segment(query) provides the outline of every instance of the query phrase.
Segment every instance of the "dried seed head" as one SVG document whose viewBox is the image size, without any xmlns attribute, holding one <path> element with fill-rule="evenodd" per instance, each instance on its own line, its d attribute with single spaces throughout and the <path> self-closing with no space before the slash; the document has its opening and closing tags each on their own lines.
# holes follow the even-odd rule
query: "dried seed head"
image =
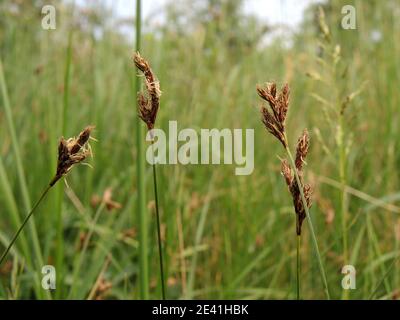
<svg viewBox="0 0 400 320">
<path fill-rule="evenodd" d="M 259 95 L 262 99 L 268 102 L 272 109 L 274 109 L 276 104 L 276 99 L 275 101 L 276 95 L 276 84 L 274 83 L 266 83 L 264 88 L 260 86 L 257 86 L 256 88 Z"/>
<path fill-rule="evenodd" d="M 286 160 L 282 160 L 281 167 L 281 171 L 289 188 L 292 197 L 296 215 L 296 232 L 300 236 L 302 224 L 306 216 L 306 210 L 304 207 L 300 190 L 303 190 L 306 206 L 311 207 L 311 187 L 307 184 L 303 185 L 302 167 L 309 148 L 309 138 L 308 131 L 304 130 L 303 134 L 298 141 L 296 153 L 295 167 L 291 168 Z M 267 102 L 271 110 L 264 106 L 260 108 L 261 115 L 261 119 L 269 133 L 276 137 L 282 144 L 287 149 L 287 143 L 285 131 L 285 122 L 289 105 L 290 88 L 286 83 L 278 94 L 277 90 L 276 83 L 268 83 L 263 87 L 257 85 L 257 90 L 258 94 L 263 100 Z M 299 186 L 296 179 L 294 178 L 294 174 L 299 177 Z"/>
<path fill-rule="evenodd" d="M 139 116 L 146 124 L 149 130 L 153 129 L 156 119 L 160 103 L 159 102 L 161 92 L 159 83 L 150 67 L 149 63 L 143 58 L 141 57 L 139 53 L 135 53 L 133 58 L 136 66 L 144 75 L 145 79 L 145 83 L 148 95 L 148 98 L 141 93 L 138 96 L 138 106 Z"/>
<path fill-rule="evenodd" d="M 275 118 L 266 107 L 261 107 L 261 119 L 265 126 L 267 130 L 281 142 L 284 147 L 286 147 L 286 144 L 285 137 L 278 122 L 277 122 Z"/>
<path fill-rule="evenodd" d="M 312 189 L 310 185 L 309 184 L 305 184 L 303 188 L 304 196 L 307 203 L 307 207 L 310 208 L 312 204 L 312 198 L 311 200 L 312 193 Z"/>
<path fill-rule="evenodd" d="M 64 137 L 61 137 L 58 148 L 58 158 L 56 175 L 50 183 L 50 186 L 52 186 L 60 179 L 69 172 L 74 165 L 79 163 L 86 159 L 91 152 L 86 146 L 90 137 L 90 133 L 94 128 L 94 126 L 88 126 L 79 134 L 78 138 L 71 138 L 65 141 Z"/>
<path fill-rule="evenodd" d="M 286 159 L 283 159 L 281 165 L 281 169 L 282 175 L 283 175 L 288 186 L 290 188 L 293 182 L 293 175 L 290 167 Z"/>
<path fill-rule="evenodd" d="M 302 224 L 304 220 L 306 217 L 306 211 L 303 205 L 303 204 L 300 191 L 297 182 L 294 180 L 290 189 L 292 195 L 294 208 L 295 208 L 296 218 L 296 231 L 297 235 L 301 235 L 301 230 Z M 307 205 L 308 208 L 310 208 L 312 203 L 311 197 L 312 193 L 310 185 L 306 184 L 303 187 L 303 191 L 304 195 Z"/>
<path fill-rule="evenodd" d="M 77 139 L 74 139 L 73 144 L 70 149 L 71 150 L 70 153 L 72 154 L 76 154 L 88 141 L 89 140 L 91 131 L 94 129 L 94 126 L 88 126 L 80 133 Z"/>
<path fill-rule="evenodd" d="M 268 111 L 267 107 L 261 107 L 262 120 L 268 131 L 276 137 L 283 145 L 286 149 L 287 145 L 285 134 L 285 122 L 289 104 L 289 88 L 287 84 L 283 85 L 281 92 L 277 96 L 277 89 L 275 83 L 267 83 L 265 87 L 257 86 L 257 90 L 258 94 L 261 98 L 267 102 L 271 109 L 272 113 Z"/>
<path fill-rule="evenodd" d="M 149 72 L 150 68 L 150 67 L 147 61 L 143 58 L 141 56 L 138 51 L 137 53 L 135 53 L 133 58 L 134 60 L 134 62 L 137 68 L 144 73 Z"/>
<path fill-rule="evenodd" d="M 300 174 L 302 172 L 303 164 L 305 163 L 304 159 L 306 158 L 309 148 L 309 137 L 308 130 L 306 129 L 305 128 L 302 134 L 299 138 L 297 143 L 296 154 L 295 165 Z"/>
<path fill-rule="evenodd" d="M 276 84 L 274 83 L 269 83 L 268 85 L 268 89 L 271 94 L 275 99 L 276 97 L 276 92 L 277 94 L 276 88 Z"/>
<path fill-rule="evenodd" d="M 277 104 L 279 105 L 278 112 L 278 118 L 283 125 L 284 127 L 284 122 L 285 122 L 289 104 L 289 98 L 290 90 L 288 84 L 285 84 L 282 88 L 280 93 L 277 99 Z"/>
<path fill-rule="evenodd" d="M 298 142 L 297 153 L 296 155 L 295 168 L 291 168 L 288 163 L 286 159 L 282 160 L 281 169 L 283 175 L 291 193 L 295 210 L 296 216 L 296 232 L 299 236 L 301 234 L 301 230 L 302 224 L 306 216 L 306 211 L 303 204 L 300 191 L 299 186 L 295 178 L 292 170 L 296 170 L 298 177 L 299 175 L 300 184 L 303 189 L 303 192 L 307 207 L 310 208 L 312 203 L 311 197 L 312 195 L 312 190 L 309 184 L 304 184 L 303 181 L 302 167 L 304 159 L 307 154 L 309 145 L 308 133 L 305 129 Z"/>
</svg>

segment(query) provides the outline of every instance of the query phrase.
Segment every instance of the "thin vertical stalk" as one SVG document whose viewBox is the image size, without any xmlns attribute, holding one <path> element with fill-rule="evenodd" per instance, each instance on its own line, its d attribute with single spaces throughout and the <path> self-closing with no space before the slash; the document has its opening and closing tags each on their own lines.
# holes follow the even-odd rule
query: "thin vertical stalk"
<svg viewBox="0 0 400 320">
<path fill-rule="evenodd" d="M 57 271 L 57 283 L 56 298 L 60 298 L 60 296 L 63 291 L 63 277 L 64 275 L 63 270 L 64 250 L 63 221 L 62 217 L 63 213 L 63 203 L 64 185 L 60 183 L 57 187 L 56 210 L 56 239 L 55 262 L 55 267 Z M 68 44 L 66 54 L 65 66 L 64 81 L 64 86 L 62 114 L 62 119 L 61 126 L 62 130 L 61 135 L 67 135 L 67 126 L 69 102 L 70 86 L 71 69 L 72 47 L 72 41 L 73 31 L 71 30 L 68 37 Z"/>
<path fill-rule="evenodd" d="M 65 68 L 64 79 L 63 105 L 62 114 L 62 128 L 63 134 L 65 134 L 67 129 L 68 109 L 69 104 L 70 80 L 71 69 L 72 47 L 72 43 L 73 33 L 72 29 L 69 33 L 68 40 L 68 44 L 66 54 Z"/>
<path fill-rule="evenodd" d="M 148 219 L 145 204 L 146 199 L 145 188 L 145 171 L 143 137 L 143 131 L 140 118 L 137 116 L 136 131 L 136 137 L 137 157 L 136 161 L 137 167 L 137 181 L 136 179 L 138 193 L 137 194 L 137 211 L 139 223 L 139 267 L 140 295 L 141 299 L 149 299 L 149 290 L 148 257 Z M 139 52 L 141 48 L 141 0 L 136 0 L 136 52 Z M 138 94 L 141 88 L 141 82 L 139 77 L 135 77 L 135 82 L 136 98 L 138 98 Z"/>
<path fill-rule="evenodd" d="M 310 214 L 305 198 L 304 193 L 300 179 L 298 175 L 293 157 L 289 148 L 285 147 L 286 151 L 292 167 L 296 181 L 298 185 L 302 201 L 306 214 L 306 218 L 310 231 L 312 241 L 316 255 L 319 265 L 320 272 L 324 287 L 325 292 L 327 299 L 330 299 L 330 296 L 328 287 L 327 280 L 320 253 L 317 240 L 315 234 Z"/>
<path fill-rule="evenodd" d="M 339 115 L 339 137 L 338 141 L 339 147 L 339 169 L 340 183 L 341 187 L 340 189 L 341 219 L 342 234 L 343 256 L 343 261 L 344 265 L 348 265 L 348 243 L 347 220 L 347 199 L 346 186 L 347 182 L 346 175 L 346 152 L 344 142 L 344 126 L 343 115 Z M 342 297 L 345 301 L 349 299 L 349 290 L 343 289 Z"/>
<path fill-rule="evenodd" d="M 296 249 L 297 257 L 296 266 L 297 272 L 296 276 L 297 290 L 297 300 L 300 300 L 300 267 L 301 269 L 300 262 L 300 244 L 301 236 L 299 235 L 297 235 L 297 251 Z"/>
<path fill-rule="evenodd" d="M 152 166 L 153 170 L 153 183 L 154 185 L 155 203 L 157 226 L 158 247 L 159 255 L 160 273 L 161 281 L 162 299 L 164 300 L 166 299 L 165 286 L 164 274 L 163 261 L 162 244 L 161 233 L 160 218 L 159 209 L 159 205 L 157 187 L 157 186 L 156 163 L 154 162 Z M 154 147 L 153 150 L 154 152 Z"/>
<path fill-rule="evenodd" d="M 347 211 L 347 196 L 346 187 L 347 183 L 346 172 L 346 154 L 344 124 L 344 116 L 342 112 L 338 112 L 338 129 L 337 143 L 339 155 L 338 163 L 339 167 L 340 193 L 340 214 L 342 234 L 343 265 L 347 265 L 349 260 L 348 245 L 348 241 L 347 222 L 348 218 Z M 336 68 L 332 68 L 331 71 L 332 87 L 335 88 L 335 103 L 340 111 L 341 105 L 341 99 L 339 89 L 336 82 L 337 75 L 336 72 Z M 349 291 L 343 288 L 342 295 L 342 300 L 349 300 Z"/>
<path fill-rule="evenodd" d="M 14 236 L 13 237 L 8 246 L 2 255 L 0 259 L 0 266 L 2 265 L 3 261 L 9 252 L 13 245 L 17 239 L 20 233 L 23 229 L 37 208 L 48 192 L 50 190 L 51 186 L 49 185 L 43 192 L 39 199 L 25 218 L 21 225 Z"/>
</svg>

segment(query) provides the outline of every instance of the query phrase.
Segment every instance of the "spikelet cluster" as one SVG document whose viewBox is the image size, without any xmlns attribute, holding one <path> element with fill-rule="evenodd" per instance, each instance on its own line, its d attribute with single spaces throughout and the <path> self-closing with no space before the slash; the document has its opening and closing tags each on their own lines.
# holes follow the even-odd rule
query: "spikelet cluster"
<svg viewBox="0 0 400 320">
<path fill-rule="evenodd" d="M 149 130 L 153 129 L 155 124 L 156 119 L 160 104 L 160 98 L 161 94 L 160 85 L 149 64 L 139 53 L 135 53 L 133 59 L 136 66 L 143 74 L 145 79 L 145 83 L 147 91 L 147 96 L 141 92 L 138 95 L 138 108 L 139 116 L 146 124 Z"/>
<path fill-rule="evenodd" d="M 58 157 L 56 174 L 50 183 L 50 186 L 52 186 L 60 179 L 68 173 L 74 165 L 80 163 L 86 159 L 91 153 L 89 148 L 87 148 L 87 144 L 90 138 L 90 135 L 95 126 L 87 126 L 79 135 L 77 138 L 69 138 L 67 141 L 63 136 L 60 140 L 58 148 Z"/>
<path fill-rule="evenodd" d="M 306 211 L 303 204 L 299 187 L 303 188 L 304 196 L 308 207 L 311 207 L 312 202 L 311 197 L 312 192 L 309 184 L 303 184 L 303 168 L 309 148 L 309 135 L 307 129 L 305 129 L 299 139 L 297 143 L 295 163 L 295 169 L 291 168 L 287 160 L 283 158 L 281 165 L 281 171 L 292 197 L 296 215 L 296 233 L 300 236 L 302 224 L 306 216 Z M 278 94 L 277 87 L 275 83 L 268 83 L 264 86 L 258 86 L 257 91 L 259 96 L 268 103 L 269 107 L 265 106 L 261 106 L 261 119 L 268 132 L 278 139 L 286 150 L 288 146 L 285 129 L 285 122 L 289 106 L 289 98 L 290 90 L 287 83 L 283 86 Z M 301 186 L 299 186 L 295 178 L 293 170 L 298 174 Z"/>
<path fill-rule="evenodd" d="M 262 121 L 269 132 L 279 140 L 286 149 L 287 145 L 285 131 L 285 122 L 287 114 L 289 103 L 289 95 L 290 93 L 288 84 L 284 85 L 279 94 L 277 92 L 277 88 L 275 83 L 268 83 L 263 87 L 258 85 L 257 90 L 258 94 L 262 99 L 268 103 L 270 110 L 265 106 L 261 106 L 261 117 Z"/>
<path fill-rule="evenodd" d="M 287 184 L 292 197 L 296 215 L 296 231 L 297 235 L 301 235 L 301 230 L 302 224 L 306 216 L 306 212 L 302 202 L 299 186 L 295 178 L 291 168 L 288 163 L 287 159 L 283 159 L 281 165 L 281 172 L 284 177 Z M 295 163 L 295 170 L 297 171 L 300 181 L 300 182 L 308 208 L 310 208 L 312 203 L 311 197 L 312 193 L 312 190 L 309 184 L 304 184 L 303 179 L 303 166 L 308 152 L 309 146 L 309 135 L 307 130 L 305 129 L 302 134 L 298 140 L 297 145 Z"/>
</svg>

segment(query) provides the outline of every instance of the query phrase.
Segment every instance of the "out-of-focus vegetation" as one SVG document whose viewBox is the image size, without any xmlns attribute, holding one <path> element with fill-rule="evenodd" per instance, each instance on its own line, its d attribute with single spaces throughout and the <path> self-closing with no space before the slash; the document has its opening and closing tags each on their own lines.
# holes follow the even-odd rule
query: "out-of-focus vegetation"
<svg viewBox="0 0 400 320">
<path fill-rule="evenodd" d="M 317 4 L 308 7 L 302 25 L 295 30 L 269 25 L 257 18 L 243 13 L 241 0 L 171 1 L 165 11 L 166 21 L 158 25 L 150 24 L 151 16 L 143 25 L 142 55 L 148 58 L 160 81 L 163 92 L 157 126 L 168 130 L 168 120 L 177 120 L 180 128 L 255 128 L 255 169 L 251 176 L 235 176 L 233 166 L 199 166 L 167 165 L 158 167 L 161 210 L 169 298 L 237 298 L 274 299 L 295 297 L 296 242 L 292 204 L 280 171 L 278 156 L 283 156 L 281 148 L 266 132 L 259 119 L 255 84 L 273 80 L 291 85 L 291 100 L 287 127 L 292 147 L 304 126 L 309 128 L 312 140 L 306 173 L 314 188 L 312 215 L 332 297 L 341 298 L 342 265 L 353 264 L 357 271 L 357 288 L 349 293 L 350 298 L 367 299 L 375 292 L 374 298 L 398 299 L 400 292 L 399 263 L 394 260 L 400 255 L 399 128 L 400 82 L 400 0 L 374 1 L 353 1 L 357 15 L 357 30 L 341 29 L 341 9 L 348 1 L 328 1 L 322 5 L 331 34 L 329 42 L 324 40 L 319 26 Z M 125 299 L 138 298 L 138 251 L 136 201 L 135 131 L 136 103 L 133 83 L 136 73 L 131 58 L 135 46 L 119 30 L 119 26 L 134 28 L 134 20 L 116 21 L 111 12 L 97 2 L 84 8 L 59 1 L 51 1 L 57 10 L 57 29 L 48 31 L 41 29 L 41 8 L 47 1 L 5 1 L 0 2 L 0 56 L 4 71 L 0 107 L 0 250 L 5 247 L 30 207 L 55 173 L 58 137 L 76 135 L 87 123 L 96 125 L 92 169 L 84 166 L 75 169 L 67 178 L 69 187 L 60 185 L 49 194 L 34 217 L 35 224 L 26 229 L 0 272 L 0 297 L 5 299 L 38 298 L 92 298 Z M 325 298 L 308 230 L 305 225 L 302 246 L 302 297 L 306 299 Z M 149 254 L 152 299 L 160 296 L 154 212 L 154 203 L 149 200 L 150 229 Z M 42 264 L 57 266 L 57 289 L 50 294 L 40 287 Z M 342 131 L 338 132 L 337 112 L 348 94 L 359 93 L 348 104 L 343 115 Z M 347 212 L 348 257 L 343 254 L 342 210 Z M 147 166 L 148 198 L 152 199 L 151 167 Z M 345 186 L 340 175 L 340 152 L 344 152 Z M 13 118 L 6 118 L 7 95 Z M 121 206 L 106 206 L 110 198 Z M 17 144 L 13 142 L 11 122 L 14 126 Z M 345 148 L 338 146 L 340 132 Z M 341 60 L 335 63 L 335 53 Z"/>
</svg>

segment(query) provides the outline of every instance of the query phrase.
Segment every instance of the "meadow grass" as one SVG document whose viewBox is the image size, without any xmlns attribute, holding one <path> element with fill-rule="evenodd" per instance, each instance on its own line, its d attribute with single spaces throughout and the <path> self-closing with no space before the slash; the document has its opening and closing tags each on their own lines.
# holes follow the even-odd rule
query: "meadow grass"
<svg viewBox="0 0 400 320">
<path fill-rule="evenodd" d="M 163 86 L 162 109 L 157 118 L 157 127 L 167 129 L 169 120 L 177 120 L 180 128 L 255 128 L 255 170 L 251 176 L 234 176 L 232 166 L 196 166 L 168 165 L 157 171 L 162 235 L 164 239 L 164 267 L 168 298 L 195 298 L 296 299 L 296 238 L 292 235 L 295 218 L 276 156 L 282 151 L 278 143 L 270 143 L 255 113 L 248 108 L 258 104 L 253 85 L 270 79 L 279 83 L 290 82 L 294 104 L 287 121 L 288 141 L 295 141 L 305 126 L 309 129 L 312 140 L 305 177 L 314 187 L 312 219 L 332 299 L 343 297 L 341 269 L 344 263 L 344 235 L 347 234 L 347 261 L 357 268 L 357 289 L 350 292 L 350 299 L 397 299 L 400 284 L 398 256 L 399 252 L 399 123 L 400 43 L 396 37 L 400 28 L 400 17 L 394 1 L 380 2 L 354 1 L 357 8 L 357 30 L 340 29 L 340 8 L 346 2 L 334 0 L 325 9 L 325 17 L 333 38 L 341 47 L 341 60 L 347 67 L 347 81 L 338 80 L 336 85 L 347 93 L 355 92 L 366 81 L 366 86 L 346 110 L 346 142 L 353 141 L 346 151 L 345 184 L 340 178 L 335 138 L 322 111 L 323 102 L 313 96 L 329 97 L 333 89 L 307 77 L 306 72 L 318 69 L 320 33 L 315 18 L 316 8 L 307 11 L 308 17 L 295 35 L 288 33 L 289 45 L 281 37 L 265 45 L 251 41 L 260 35 L 256 24 L 236 24 L 228 13 L 218 17 L 196 11 L 192 19 L 181 20 L 175 10 L 168 11 L 168 24 L 152 25 L 148 19 L 143 21 L 140 51 L 150 62 Z M 70 188 L 46 198 L 0 269 L 0 299 L 58 298 L 93 299 L 160 298 L 157 234 L 147 232 L 156 229 L 156 220 L 151 218 L 153 203 L 145 194 L 153 194 L 152 168 L 142 163 L 145 147 L 136 110 L 136 93 L 141 89 L 130 57 L 137 49 L 107 23 L 107 16 L 91 10 L 76 15 L 92 21 L 86 27 L 75 25 L 68 59 L 71 7 L 60 7 L 57 31 L 43 31 L 40 26 L 40 17 L 30 3 L 24 2 L 18 14 L 1 10 L 0 53 L 2 65 L 0 113 L 0 251 L 5 248 L 25 216 L 54 172 L 56 165 L 55 153 L 59 136 L 79 132 L 82 123 L 95 123 L 97 141 L 93 146 L 93 169 L 75 170 L 67 177 Z M 302 299 L 324 299 L 325 295 L 309 227 L 303 229 L 300 247 Z M 58 259 L 62 264 L 58 285 L 62 290 L 50 293 L 41 289 L 41 266 L 55 263 Z M 113 189 L 112 198 L 122 207 L 108 209 L 103 195 L 108 188 Z M 342 194 L 346 197 L 346 229 L 342 228 Z M 70 58 L 69 87 L 65 88 L 66 64 Z M 104 31 L 99 38 L 93 34 L 97 26 Z M 180 8 L 185 16 L 192 17 L 191 11 Z M 63 120 L 68 124 L 62 133 Z M 135 23 L 128 20 L 129 29 Z"/>
</svg>

